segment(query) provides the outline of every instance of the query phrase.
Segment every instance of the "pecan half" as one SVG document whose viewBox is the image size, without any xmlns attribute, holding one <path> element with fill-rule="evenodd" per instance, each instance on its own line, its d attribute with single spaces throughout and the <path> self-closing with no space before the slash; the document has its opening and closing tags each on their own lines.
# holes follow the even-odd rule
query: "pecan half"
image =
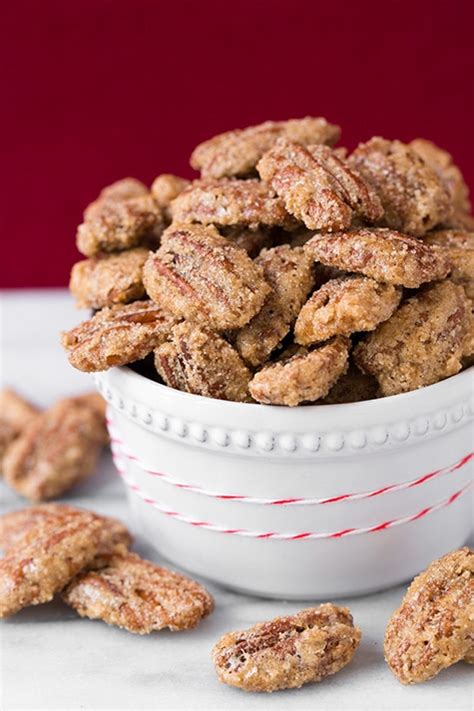
<svg viewBox="0 0 474 711">
<path fill-rule="evenodd" d="M 17 393 L 11 389 L 4 389 L 0 391 L 0 474 L 4 456 L 9 446 L 27 425 L 39 414 L 40 410 L 33 405 Z"/>
<path fill-rule="evenodd" d="M 151 188 L 151 193 L 155 201 L 161 209 L 163 213 L 166 222 L 171 223 L 173 219 L 173 212 L 171 206 L 172 201 L 186 188 L 190 185 L 190 181 L 172 174 L 161 174 L 154 179 Z"/>
<path fill-rule="evenodd" d="M 463 286 L 469 298 L 474 302 L 474 232 L 470 232 L 463 230 L 453 230 L 438 230 L 427 233 L 423 238 L 423 242 L 431 246 L 439 247 L 448 259 L 451 265 L 450 279 L 454 282 Z"/>
<path fill-rule="evenodd" d="M 298 688 L 307 683 L 318 682 L 339 671 L 351 661 L 361 638 L 360 630 L 354 626 L 352 617 L 348 609 L 327 603 L 314 608 L 305 609 L 292 616 L 278 617 L 268 622 L 260 623 L 247 630 L 228 633 L 213 648 L 213 660 L 218 677 L 222 682 L 248 691 L 271 692 L 282 689 Z"/>
<path fill-rule="evenodd" d="M 107 564 L 99 570 L 79 574 L 62 593 L 63 600 L 83 617 L 102 620 L 111 625 L 115 625 L 137 634 L 146 634 L 152 631 L 168 628 L 176 632 L 194 627 L 213 610 L 213 600 L 210 594 L 198 583 L 184 576 L 153 564 L 132 553 L 109 557 Z"/>
<path fill-rule="evenodd" d="M 118 305 L 102 309 L 92 318 L 62 335 L 62 343 L 69 355 L 69 360 L 74 367 L 86 372 L 102 371 L 115 366 L 124 365 L 142 359 L 161 343 L 165 341 L 176 320 L 169 312 L 151 301 L 138 301 L 124 306 Z"/>
<path fill-rule="evenodd" d="M 197 146 L 191 157 L 191 164 L 193 168 L 200 170 L 203 177 L 218 178 L 236 176 L 247 176 L 253 173 L 259 160 L 271 147 L 280 136 L 284 136 L 290 140 L 299 142 L 304 145 L 311 144 L 324 144 L 333 145 L 340 137 L 340 127 L 328 123 L 324 118 L 305 117 L 281 122 L 268 121 L 259 125 L 227 132 L 216 136 Z"/>
<path fill-rule="evenodd" d="M 204 321 L 213 328 L 220 329 L 237 328 L 246 324 L 261 308 L 270 288 L 264 280 L 262 269 L 249 258 L 245 251 L 236 247 L 223 237 L 211 226 L 205 227 L 198 225 L 173 225 L 163 233 L 162 247 L 155 253 L 150 255 L 144 267 L 143 280 L 149 296 L 176 316 Z"/>
<path fill-rule="evenodd" d="M 359 272 L 378 281 L 417 289 L 422 283 L 445 278 L 450 270 L 450 263 L 445 255 L 419 240 L 392 230 L 362 228 L 355 230 L 325 235 L 317 234 L 306 243 L 304 248 L 316 260 L 326 265 L 350 272 Z"/>
<path fill-rule="evenodd" d="M 474 654 L 474 552 L 466 547 L 450 553 L 435 561 L 411 583 L 400 607 L 393 613 L 387 626 L 384 645 L 385 657 L 391 670 L 403 684 L 412 684 L 427 681 L 444 669 L 467 657 L 467 661 L 472 661 Z"/>
<path fill-rule="evenodd" d="M 236 351 L 222 337 L 206 328 L 187 322 L 183 322 L 172 329 L 170 340 L 155 350 L 155 363 L 157 370 L 168 386 L 191 393 L 213 398 L 243 402 L 249 400 L 248 385 L 251 375 Z"/>
</svg>

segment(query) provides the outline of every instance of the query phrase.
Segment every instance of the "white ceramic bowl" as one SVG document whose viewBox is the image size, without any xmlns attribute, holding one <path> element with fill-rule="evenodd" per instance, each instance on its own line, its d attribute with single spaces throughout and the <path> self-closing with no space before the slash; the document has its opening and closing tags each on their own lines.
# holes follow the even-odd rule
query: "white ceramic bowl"
<svg viewBox="0 0 474 711">
<path fill-rule="evenodd" d="M 293 599 L 317 599 L 365 593 L 397 584 L 413 576 L 433 559 L 463 544 L 471 531 L 473 516 L 473 430 L 474 400 L 472 368 L 442 382 L 408 394 L 355 404 L 288 408 L 226 402 L 183 393 L 153 382 L 125 367 L 96 375 L 97 386 L 108 402 L 116 463 L 125 481 L 137 530 L 167 559 L 192 572 L 238 590 L 265 596 Z"/>
</svg>

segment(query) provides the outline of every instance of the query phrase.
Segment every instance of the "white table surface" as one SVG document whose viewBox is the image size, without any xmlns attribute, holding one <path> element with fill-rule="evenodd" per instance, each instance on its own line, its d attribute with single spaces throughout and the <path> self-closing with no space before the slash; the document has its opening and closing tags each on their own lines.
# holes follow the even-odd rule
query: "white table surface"
<svg viewBox="0 0 474 711">
<path fill-rule="evenodd" d="M 136 636 L 98 621 L 83 620 L 60 601 L 24 610 L 9 620 L 0 622 L 0 708 L 4 711 L 12 709 L 285 709 L 365 710 L 406 709 L 473 709 L 473 667 L 461 662 L 426 684 L 405 688 L 392 676 L 383 659 L 382 640 L 387 619 L 399 603 L 404 591 L 401 587 L 383 593 L 341 601 L 349 606 L 363 633 L 362 641 L 352 663 L 340 673 L 318 684 L 270 695 L 250 694 L 219 684 L 210 659 L 212 645 L 226 631 L 246 628 L 258 621 L 293 612 L 307 604 L 288 603 L 243 596 L 208 585 L 216 600 L 216 611 L 194 631 L 179 633 L 159 632 L 146 636 Z M 1 293 L 0 319 L 1 345 L 0 370 L 2 384 L 16 387 L 43 407 L 62 396 L 87 390 L 93 387 L 90 378 L 69 366 L 58 342 L 58 332 L 78 322 L 80 318 L 66 292 L 58 290 Z M 78 487 L 65 498 L 69 502 L 129 521 L 125 497 L 108 455 L 104 455 L 99 472 L 85 484 Z M 21 507 L 25 502 L 0 483 L 0 513 Z M 137 540 L 135 549 L 158 562 L 159 557 Z"/>
</svg>

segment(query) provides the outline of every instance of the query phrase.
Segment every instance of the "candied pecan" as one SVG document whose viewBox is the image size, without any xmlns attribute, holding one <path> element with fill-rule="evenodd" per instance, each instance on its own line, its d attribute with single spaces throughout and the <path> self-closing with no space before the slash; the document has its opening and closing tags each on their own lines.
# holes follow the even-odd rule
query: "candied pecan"
<svg viewBox="0 0 474 711">
<path fill-rule="evenodd" d="M 452 281 L 463 286 L 469 298 L 474 301 L 474 232 L 469 232 L 462 230 L 440 230 L 427 233 L 422 240 L 428 245 L 440 247 L 449 260 L 452 267 L 450 277 Z"/>
<path fill-rule="evenodd" d="M 181 192 L 190 185 L 190 181 L 172 174 L 161 174 L 154 179 L 151 188 L 151 193 L 153 198 L 162 210 L 165 219 L 168 223 L 172 222 L 173 214 L 171 203 Z"/>
<path fill-rule="evenodd" d="M 304 402 L 313 402 L 326 396 L 339 377 L 346 372 L 348 363 L 349 339 L 339 336 L 332 340 L 310 351 L 304 348 L 292 349 L 283 352 L 278 361 L 265 367 L 255 374 L 249 385 L 249 390 L 252 397 L 260 403 L 280 405 L 295 406 Z"/>
<path fill-rule="evenodd" d="M 169 341 L 165 343 L 155 350 L 155 363 L 157 370 L 167 385 L 173 388 L 200 395 L 220 399 L 238 401 L 249 401 L 248 386 L 251 375 L 238 354 L 222 337 L 206 328 L 184 321 L 173 328 Z"/>
<path fill-rule="evenodd" d="M 77 262 L 72 269 L 69 287 L 78 308 L 85 308 L 100 309 L 105 306 L 130 302 L 143 298 L 145 294 L 142 278 L 142 270 L 149 253 L 146 248 L 137 248 L 116 254 L 102 254 Z"/>
<path fill-rule="evenodd" d="M 304 145 L 311 144 L 324 144 L 333 145 L 340 137 L 340 128 L 330 124 L 323 118 L 306 117 L 302 119 L 294 119 L 282 122 L 268 121 L 260 125 L 231 131 L 218 135 L 197 146 L 191 157 L 191 166 L 200 171 L 203 177 L 218 178 L 236 176 L 247 176 L 253 173 L 259 160 L 271 147 L 280 136 L 284 136 L 290 140 L 299 142 Z"/>
<path fill-rule="evenodd" d="M 39 415 L 35 417 L 8 449 L 4 462 L 4 474 L 6 482 L 19 493 L 33 501 L 38 501 L 56 497 L 60 495 L 78 482 L 86 478 L 94 471 L 105 436 L 103 419 L 89 403 L 79 398 L 67 398 L 59 401 Z"/>
<path fill-rule="evenodd" d="M 451 155 L 447 152 L 428 140 L 419 138 L 410 142 L 409 147 L 415 151 L 439 176 L 449 192 L 455 212 L 468 213 L 471 208 L 469 197 L 469 189 L 458 166 L 454 163 Z"/>
<path fill-rule="evenodd" d="M 132 553 L 110 556 L 106 564 L 100 570 L 81 573 L 74 579 L 62 593 L 63 600 L 83 617 L 103 620 L 108 624 L 115 625 L 136 634 L 145 634 L 166 628 L 175 631 L 185 630 L 194 627 L 213 610 L 213 600 L 210 594 L 198 583 L 182 575 L 160 567 Z"/>
<path fill-rule="evenodd" d="M 305 146 L 280 139 L 276 143 L 260 160 L 257 167 L 261 178 L 267 182 L 283 200 L 287 211 L 303 222 L 307 228 L 328 231 L 343 229 L 349 227 L 354 217 L 359 215 L 370 222 L 380 219 L 383 213 L 380 201 L 372 189 L 368 187 L 354 169 L 350 169 L 347 162 L 326 146 Z"/>
<path fill-rule="evenodd" d="M 213 226 L 187 225 L 173 224 L 165 231 L 160 249 L 149 257 L 145 265 L 143 276 L 145 287 L 149 296 L 178 317 L 200 320 L 217 329 L 237 328 L 246 324 L 261 308 L 270 288 L 263 279 L 263 270 L 250 259 L 243 249 L 238 248 L 219 234 Z"/>
<path fill-rule="evenodd" d="M 60 590 L 85 566 L 93 560 L 100 547 L 102 524 L 99 518 L 85 511 L 76 510 L 74 514 L 65 515 L 61 520 L 48 518 L 38 522 L 34 529 L 0 560 L 0 617 L 6 617 L 26 606 L 40 604 L 51 600 L 56 592 Z"/>
<path fill-rule="evenodd" d="M 49 526 L 53 531 L 54 527 L 60 529 L 68 519 L 83 511 L 67 504 L 49 503 L 29 507 L 8 513 L 0 517 L 0 548 L 7 552 L 35 539 L 38 531 L 42 531 L 45 525 Z M 96 556 L 90 564 L 91 567 L 101 559 L 96 557 L 105 556 L 112 553 L 125 552 L 132 542 L 132 538 L 126 527 L 116 519 L 96 514 L 91 512 L 86 512 L 100 521 L 102 526 L 99 538 L 99 544 Z"/>
<path fill-rule="evenodd" d="M 336 404 L 345 404 L 375 399 L 378 397 L 378 384 L 375 378 L 362 372 L 351 362 L 346 373 L 340 377 L 324 399 L 320 400 L 320 404 L 325 404 L 329 405 Z"/>
<path fill-rule="evenodd" d="M 419 240 L 392 230 L 362 228 L 355 230 L 325 235 L 317 234 L 307 242 L 304 248 L 315 259 L 329 266 L 339 268 L 349 272 L 359 272 L 380 282 L 412 288 L 418 288 L 422 283 L 442 279 L 449 273 L 450 267 L 449 260 L 442 253 Z"/>
<path fill-rule="evenodd" d="M 117 181 L 102 189 L 97 199 L 88 205 L 84 212 L 84 219 L 92 218 L 99 213 L 102 207 L 106 203 L 117 203 L 126 201 L 132 199 L 147 196 L 149 192 L 148 188 L 141 182 L 133 178 L 129 177 Z"/>
<path fill-rule="evenodd" d="M 238 227 L 230 227 L 228 228 L 221 228 L 220 233 L 235 245 L 245 250 L 251 258 L 257 257 L 261 250 L 272 246 L 273 240 L 273 230 L 270 228 L 258 228 L 254 229 Z"/>
<path fill-rule="evenodd" d="M 444 669 L 467 657 L 471 659 L 474 649 L 474 552 L 466 547 L 450 553 L 431 563 L 427 569 L 413 580 L 400 607 L 394 612 L 387 626 L 384 645 L 385 657 L 391 670 L 403 684 L 412 684 L 427 681 Z"/>
<path fill-rule="evenodd" d="M 176 320 L 169 312 L 151 301 L 138 301 L 131 304 L 107 307 L 98 312 L 90 319 L 69 331 L 63 333 L 62 344 L 69 353 L 69 359 L 72 365 L 80 370 L 87 372 L 101 371 L 116 366 L 127 364 L 142 359 L 156 347 L 164 342 Z"/>
<path fill-rule="evenodd" d="M 4 389 L 0 391 L 0 468 L 2 467 L 3 459 L 8 447 L 21 432 L 39 412 L 37 408 L 11 389 Z"/>
<path fill-rule="evenodd" d="M 291 228 L 295 223 L 285 209 L 281 200 L 267 184 L 255 179 L 244 180 L 231 179 L 195 181 L 174 200 L 172 206 L 173 218 L 176 223 L 190 223 L 213 224 L 219 227 L 235 226 L 256 228 L 262 226 L 273 226 L 277 225 Z"/>
<path fill-rule="evenodd" d="M 236 334 L 235 345 L 242 358 L 252 366 L 260 365 L 266 361 L 272 351 L 279 345 L 294 323 L 303 303 L 314 284 L 314 277 L 311 258 L 300 248 L 293 249 L 288 245 L 283 245 L 263 251 L 255 262 L 263 268 L 265 279 L 272 289 L 259 313 Z"/>
<path fill-rule="evenodd" d="M 363 276 L 349 276 L 330 280 L 322 285 L 303 306 L 298 316 L 295 326 L 295 342 L 302 345 L 308 345 L 326 340 L 337 334 L 346 335 L 361 331 L 372 331 L 380 323 L 388 319 L 400 304 L 402 290 L 389 284 L 382 284 Z"/>
<path fill-rule="evenodd" d="M 218 677 L 222 682 L 248 691 L 271 692 L 282 689 L 298 688 L 307 683 L 318 682 L 339 671 L 351 661 L 360 641 L 361 631 L 353 625 L 353 619 L 348 609 L 328 603 L 312 608 L 308 608 L 288 617 L 277 617 L 270 621 L 258 624 L 246 630 L 226 633 L 213 648 L 213 660 Z"/>
<path fill-rule="evenodd" d="M 462 357 L 466 354 L 468 333 L 472 331 L 472 317 L 469 302 L 462 287 L 446 280 L 429 287 L 404 302 L 391 318 L 379 325 L 377 329 L 358 344 L 354 351 L 355 362 L 363 371 L 376 377 L 383 395 L 392 395 L 413 390 L 432 384 L 457 373 L 461 368 Z"/>
<path fill-rule="evenodd" d="M 90 257 L 102 252 L 109 252 L 120 251 L 139 246 L 147 241 L 150 232 L 157 230 L 159 234 L 163 219 L 160 208 L 155 203 L 150 194 L 121 201 L 99 200 L 94 209 L 89 209 L 83 223 L 78 227 L 77 236 L 77 249 L 86 256 Z"/>
<path fill-rule="evenodd" d="M 377 192 L 385 212 L 383 219 L 385 225 L 393 229 L 419 236 L 448 219 L 452 211 L 450 195 L 442 180 L 415 150 L 397 140 L 391 141 L 378 137 L 374 137 L 364 144 L 360 144 L 350 157 L 349 162 Z"/>
</svg>

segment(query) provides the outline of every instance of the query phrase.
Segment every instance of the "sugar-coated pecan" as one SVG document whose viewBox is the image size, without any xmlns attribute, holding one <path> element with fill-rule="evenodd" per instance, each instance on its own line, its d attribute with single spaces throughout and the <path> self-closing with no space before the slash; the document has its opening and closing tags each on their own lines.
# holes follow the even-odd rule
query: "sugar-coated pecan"
<svg viewBox="0 0 474 711">
<path fill-rule="evenodd" d="M 419 240 L 392 230 L 379 228 L 362 228 L 328 235 L 317 234 L 306 243 L 304 248 L 316 260 L 326 265 L 350 272 L 359 272 L 380 282 L 412 288 L 417 288 L 423 283 L 445 278 L 451 269 L 448 258 L 442 253 Z"/>
<path fill-rule="evenodd" d="M 435 170 L 412 148 L 397 140 L 391 141 L 378 137 L 374 137 L 364 144 L 360 144 L 349 159 L 350 164 L 356 168 L 366 181 L 376 190 L 384 209 L 383 224 L 393 229 L 419 236 L 448 219 L 452 211 L 452 203 L 449 191 Z"/>
<path fill-rule="evenodd" d="M 449 191 L 455 213 L 469 213 L 471 209 L 471 204 L 469 198 L 469 189 L 458 166 L 453 162 L 453 158 L 449 153 L 430 141 L 419 138 L 410 142 L 409 147 L 415 151 L 438 175 Z"/>
<path fill-rule="evenodd" d="M 6 482 L 19 493 L 31 500 L 38 501 L 57 497 L 74 485 L 88 476 L 95 470 L 98 457 L 105 438 L 105 429 L 103 419 L 96 409 L 80 398 L 67 398 L 59 401 L 39 415 L 35 417 L 8 449 L 4 462 L 4 474 Z"/>
<path fill-rule="evenodd" d="M 283 352 L 280 359 L 275 363 L 266 366 L 256 373 L 249 385 L 249 391 L 253 398 L 261 403 L 279 405 L 295 406 L 305 402 L 313 402 L 325 397 L 341 375 L 345 373 L 347 369 L 350 342 L 346 337 L 338 336 L 330 341 L 310 351 L 301 347 L 296 349 L 292 347 L 288 350 Z"/>
<path fill-rule="evenodd" d="M 149 253 L 147 248 L 137 248 L 114 254 L 102 254 L 77 262 L 72 269 L 69 287 L 78 308 L 87 308 L 98 309 L 116 304 L 127 303 L 143 298 L 145 294 L 142 278 L 142 269 Z"/>
<path fill-rule="evenodd" d="M 171 206 L 172 201 L 191 184 L 189 180 L 170 174 L 161 174 L 154 179 L 151 188 L 151 193 L 155 201 L 162 210 L 166 223 L 172 222 L 173 218 L 173 212 Z"/>
<path fill-rule="evenodd" d="M 427 233 L 423 238 L 424 243 L 441 248 L 442 252 L 446 255 L 451 265 L 451 269 L 450 280 L 463 286 L 469 298 L 474 301 L 474 232 L 470 232 L 463 230 L 446 229 L 448 230 L 438 230 Z"/>
<path fill-rule="evenodd" d="M 268 121 L 260 125 L 231 131 L 218 135 L 197 146 L 191 157 L 191 164 L 193 168 L 200 170 L 203 177 L 218 178 L 236 176 L 247 176 L 254 173 L 258 161 L 265 152 L 269 150 L 278 138 L 282 136 L 305 145 L 310 144 L 322 144 L 333 145 L 340 137 L 340 127 L 328 123 L 325 118 L 306 117 L 302 119 L 295 119 L 279 122 Z"/>
<path fill-rule="evenodd" d="M 1 476 L 3 459 L 9 446 L 14 440 L 39 412 L 37 408 L 12 389 L 6 388 L 0 391 L 0 474 Z"/>
<path fill-rule="evenodd" d="M 155 350 L 155 365 L 165 383 L 171 387 L 191 393 L 214 398 L 241 402 L 249 400 L 248 385 L 251 375 L 235 349 L 220 336 L 205 327 L 184 321 L 173 328 L 169 340 Z"/>
<path fill-rule="evenodd" d="M 176 320 L 168 311 L 151 301 L 138 301 L 131 304 L 107 307 L 96 313 L 93 317 L 67 332 L 63 333 L 62 342 L 68 353 L 71 364 L 80 370 L 87 372 L 101 371 L 116 366 L 127 364 L 142 359 L 156 347 L 165 340 Z"/>
<path fill-rule="evenodd" d="M 290 228 L 294 226 L 294 221 L 286 211 L 281 200 L 267 184 L 255 179 L 244 180 L 232 179 L 220 180 L 196 180 L 171 203 L 174 222 L 187 223 L 213 224 L 219 227 L 226 227 L 235 226 L 256 228 L 263 226 L 284 226 Z"/>
<path fill-rule="evenodd" d="M 6 556 L 0 560 L 0 617 L 6 617 L 27 606 L 47 602 L 60 590 L 82 569 L 94 559 L 100 547 L 102 524 L 99 518 L 85 511 L 76 510 L 76 512 L 63 517 L 61 521 L 48 518 L 38 523 L 34 530 L 25 536 L 24 540 L 8 551 Z"/>
<path fill-rule="evenodd" d="M 414 579 L 407 592 L 400 607 L 393 613 L 386 630 L 384 648 L 386 660 L 391 670 L 403 684 L 412 684 L 427 681 L 444 669 L 463 659 L 473 662 L 474 658 L 474 552 L 466 547 L 450 553 L 431 563 L 427 569 Z"/>
<path fill-rule="evenodd" d="M 213 600 L 210 594 L 198 583 L 182 575 L 158 566 L 132 553 L 111 556 L 103 567 L 98 570 L 81 573 L 74 579 L 62 593 L 63 600 L 83 617 L 102 620 L 111 625 L 115 625 L 137 634 L 146 634 L 153 631 L 168 628 L 174 631 L 184 630 L 194 627 L 213 610 Z"/>
<path fill-rule="evenodd" d="M 457 373 L 461 368 L 463 356 L 468 354 L 468 338 L 472 341 L 473 325 L 471 306 L 462 287 L 446 280 L 429 287 L 404 302 L 396 312 L 356 346 L 354 356 L 357 365 L 365 372 L 377 378 L 382 394 L 386 396 L 409 391 L 432 384 Z"/>
<path fill-rule="evenodd" d="M 216 329 L 237 328 L 246 324 L 260 309 L 270 289 L 263 277 L 263 270 L 251 260 L 244 250 L 237 247 L 221 235 L 211 226 L 173 224 L 165 231 L 160 249 L 149 257 L 144 268 L 143 279 L 148 295 L 156 302 L 177 316 L 201 321 Z"/>
<path fill-rule="evenodd" d="M 86 220 L 100 213 L 102 206 L 107 203 L 118 203 L 137 198 L 146 196 L 150 193 L 148 189 L 141 181 L 128 177 L 117 181 L 102 189 L 96 200 L 89 204 L 84 211 L 84 219 Z"/>
<path fill-rule="evenodd" d="M 380 323 L 388 319 L 399 305 L 403 290 L 390 284 L 382 284 L 363 276 L 349 276 L 330 280 L 322 285 L 303 306 L 298 316 L 295 326 L 295 343 L 306 345 L 323 341 L 339 334 L 348 336 L 355 332 L 372 331 Z"/>
<path fill-rule="evenodd" d="M 262 157 L 257 166 L 260 175 L 275 191 L 282 199 L 288 212 L 304 223 L 307 228 L 328 231 L 344 229 L 349 227 L 354 217 L 359 216 L 371 222 L 375 222 L 382 217 L 383 211 L 379 198 L 355 170 L 350 168 L 347 162 L 326 146 L 305 146 L 280 138 L 275 145 Z"/>
<path fill-rule="evenodd" d="M 326 397 L 319 401 L 320 404 L 345 404 L 375 399 L 378 397 L 378 385 L 377 381 L 374 377 L 362 372 L 350 361 L 348 371 L 340 377 L 331 389 Z"/>
<path fill-rule="evenodd" d="M 348 609 L 328 603 L 316 607 L 305 609 L 291 616 L 279 617 L 267 622 L 257 624 L 250 629 L 228 633 L 222 637 L 213 649 L 213 660 L 218 677 L 222 682 L 248 691 L 261 692 L 271 692 L 283 689 L 300 688 L 303 684 L 322 681 L 326 677 L 339 671 L 351 661 L 361 638 L 360 630 L 354 626 L 352 617 Z"/>
<path fill-rule="evenodd" d="M 294 323 L 303 303 L 314 284 L 314 271 L 311 257 L 300 248 L 293 249 L 288 245 L 282 245 L 271 249 L 264 250 L 256 260 L 257 264 L 262 267 L 265 279 L 272 289 L 268 295 L 261 310 L 250 322 L 239 331 L 235 339 L 236 348 L 246 362 L 253 366 L 259 366 L 266 361 L 273 350 L 279 345 Z"/>
</svg>

